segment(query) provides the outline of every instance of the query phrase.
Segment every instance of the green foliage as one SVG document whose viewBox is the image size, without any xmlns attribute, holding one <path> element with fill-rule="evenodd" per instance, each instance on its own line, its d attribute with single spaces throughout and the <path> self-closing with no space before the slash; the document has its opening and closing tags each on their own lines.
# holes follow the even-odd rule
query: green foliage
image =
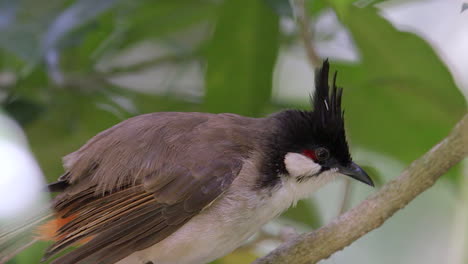
<svg viewBox="0 0 468 264">
<path fill-rule="evenodd" d="M 228 0 L 220 7 L 219 16 L 213 37 L 208 47 L 207 55 L 206 90 L 205 100 L 206 108 L 209 112 L 229 112 L 247 115 L 258 115 L 269 100 L 271 95 L 272 79 L 272 74 L 279 46 L 279 38 L 278 17 L 263 1 L 240 0 Z M 240 17 L 239 10 L 243 10 Z M 233 102 L 228 104 L 225 102 Z"/>
<path fill-rule="evenodd" d="M 345 65 L 335 64 L 335 68 L 339 71 L 339 84 L 346 87 L 345 95 L 346 119 L 349 130 L 350 137 L 354 142 L 379 152 L 386 153 L 403 161 L 410 162 L 418 157 L 443 138 L 466 111 L 466 106 L 464 98 L 456 86 L 451 75 L 446 67 L 427 43 L 414 34 L 398 31 L 387 21 L 378 15 L 377 11 L 373 7 L 359 8 L 349 5 L 346 10 L 341 10 L 340 19 L 350 31 L 359 49 L 362 63 L 358 65 Z"/>
<path fill-rule="evenodd" d="M 0 1 L 0 72 L 13 72 L 17 81 L 0 88 L 1 107 L 19 122 L 26 131 L 31 147 L 49 181 L 56 179 L 63 171 L 60 158 L 76 149 L 97 133 L 131 116 L 143 113 L 161 111 L 188 111 L 231 112 L 251 116 L 259 116 L 279 109 L 270 100 L 274 70 L 279 51 L 292 42 L 280 28 L 280 19 L 291 19 L 293 12 L 288 0 L 160 0 L 113 0 L 95 1 L 91 0 L 49 1 L 22 0 L 18 1 Z M 357 8 L 352 0 L 306 1 L 306 9 L 313 19 L 329 7 L 336 12 L 341 22 L 350 32 L 360 54 L 360 63 L 352 64 L 332 61 L 332 68 L 339 71 L 338 84 L 345 88 L 346 123 L 351 144 L 386 154 L 407 164 L 427 150 L 445 135 L 466 110 L 466 104 L 450 73 L 431 47 L 422 39 L 414 34 L 398 31 L 371 6 Z M 170 69 L 182 67 L 188 64 L 196 64 L 204 70 L 204 96 L 193 98 L 177 96 L 172 93 L 142 92 L 113 83 L 112 77 L 138 74 L 150 69 Z M 102 71 L 99 64 L 107 59 L 118 56 L 143 42 L 168 47 L 159 57 L 129 65 L 119 65 Z M 312 201 L 301 201 L 298 206 L 287 211 L 283 217 L 315 228 L 320 225 L 320 215 Z M 24 252 L 12 263 L 23 264 L 36 263 L 41 257 L 45 244 L 39 244 Z M 229 259 L 219 260 L 215 263 L 234 263 L 252 258 L 252 253 L 241 252 Z M 295 32 L 294 43 L 300 42 L 299 32 Z"/>
</svg>

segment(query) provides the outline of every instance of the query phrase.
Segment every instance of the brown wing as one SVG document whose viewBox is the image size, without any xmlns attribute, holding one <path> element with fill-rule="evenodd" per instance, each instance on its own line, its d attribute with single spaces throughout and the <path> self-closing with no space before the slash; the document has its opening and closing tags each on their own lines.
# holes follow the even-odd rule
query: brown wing
<svg viewBox="0 0 468 264">
<path fill-rule="evenodd" d="M 136 251 L 150 246 L 165 238 L 206 207 L 228 188 L 241 169 L 243 160 L 248 156 L 253 144 L 252 137 L 246 127 L 254 120 L 233 115 L 215 115 L 196 113 L 158 113 L 131 118 L 97 135 L 81 148 L 65 158 L 66 173 L 51 188 L 64 190 L 56 197 L 54 206 L 61 218 L 69 220 L 56 233 L 56 242 L 46 251 L 45 259 L 78 242 L 85 243 L 77 249 L 57 259 L 52 263 L 114 263 Z"/>
</svg>

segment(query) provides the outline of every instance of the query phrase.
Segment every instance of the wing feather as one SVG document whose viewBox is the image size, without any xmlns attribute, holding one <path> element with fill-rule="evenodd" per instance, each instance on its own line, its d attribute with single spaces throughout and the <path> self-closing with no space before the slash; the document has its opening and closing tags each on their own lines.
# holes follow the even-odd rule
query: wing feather
<svg viewBox="0 0 468 264">
<path fill-rule="evenodd" d="M 242 136 L 253 132 L 244 127 L 253 120 L 234 115 L 215 115 L 196 113 L 158 113 L 132 118 L 99 134 L 77 151 L 67 156 L 65 160 L 66 173 L 50 188 L 64 190 L 55 199 L 54 207 L 59 217 L 72 219 L 57 230 L 55 243 L 47 249 L 44 259 L 48 259 L 64 249 L 81 241 L 87 241 L 77 249 L 54 260 L 54 264 L 96 263 L 111 264 L 129 255 L 133 252 L 150 246 L 164 239 L 209 205 L 227 189 L 238 174 L 242 167 L 243 160 L 250 155 L 253 135 L 249 137 Z"/>
</svg>

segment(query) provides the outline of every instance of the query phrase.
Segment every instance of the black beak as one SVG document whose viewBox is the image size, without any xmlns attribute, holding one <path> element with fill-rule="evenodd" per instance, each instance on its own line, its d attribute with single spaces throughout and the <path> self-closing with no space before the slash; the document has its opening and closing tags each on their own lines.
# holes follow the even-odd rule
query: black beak
<svg viewBox="0 0 468 264">
<path fill-rule="evenodd" d="M 363 169 L 353 162 L 352 162 L 345 166 L 338 166 L 338 172 L 345 175 L 349 176 L 355 179 L 373 187 L 374 187 L 374 184 L 372 180 Z"/>
</svg>

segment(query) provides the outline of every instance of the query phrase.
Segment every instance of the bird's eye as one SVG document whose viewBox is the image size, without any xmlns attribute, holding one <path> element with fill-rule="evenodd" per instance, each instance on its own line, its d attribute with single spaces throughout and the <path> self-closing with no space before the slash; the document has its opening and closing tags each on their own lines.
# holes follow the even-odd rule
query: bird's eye
<svg viewBox="0 0 468 264">
<path fill-rule="evenodd" d="M 329 150 L 325 148 L 321 147 L 315 149 L 315 155 L 319 161 L 323 161 L 328 159 L 330 156 Z"/>
</svg>

